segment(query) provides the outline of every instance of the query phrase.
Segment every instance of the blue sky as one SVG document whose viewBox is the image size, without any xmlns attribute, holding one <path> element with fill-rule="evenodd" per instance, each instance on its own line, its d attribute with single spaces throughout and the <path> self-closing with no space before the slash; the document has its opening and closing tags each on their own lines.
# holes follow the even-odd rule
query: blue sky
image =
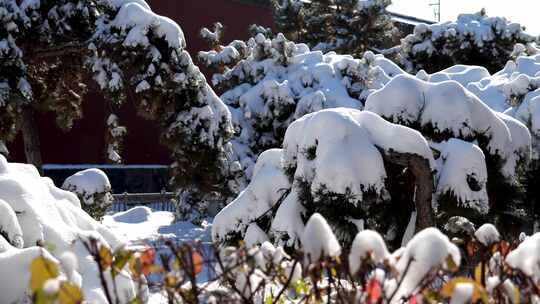
<svg viewBox="0 0 540 304">
<path fill-rule="evenodd" d="M 528 33 L 536 35 L 540 35 L 540 0 L 513 0 L 509 1 L 505 0 L 441 0 L 441 21 L 455 20 L 458 14 L 463 13 L 471 13 L 479 11 L 483 7 L 487 9 L 488 16 L 504 16 L 508 19 L 526 26 Z M 438 0 L 392 0 L 393 4 L 389 8 L 389 10 L 432 20 L 434 19 L 433 8 L 429 6 L 429 3 L 433 3 Z"/>
</svg>

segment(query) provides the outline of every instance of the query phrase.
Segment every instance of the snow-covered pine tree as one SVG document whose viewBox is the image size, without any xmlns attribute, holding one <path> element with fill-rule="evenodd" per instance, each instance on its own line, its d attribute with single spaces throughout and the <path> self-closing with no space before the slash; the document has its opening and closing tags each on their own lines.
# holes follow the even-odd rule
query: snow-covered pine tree
<svg viewBox="0 0 540 304">
<path fill-rule="evenodd" d="M 253 177 L 247 188 L 215 217 L 213 229 L 213 240 L 221 242 L 233 242 L 245 236 L 250 231 L 259 231 L 272 241 L 290 247 L 298 247 L 305 223 L 315 213 L 320 213 L 326 218 L 341 242 L 349 246 L 357 232 L 364 229 L 374 229 L 379 231 L 395 246 L 401 245 L 401 237 L 409 225 L 413 231 L 434 225 L 434 220 L 431 200 L 433 189 L 432 172 L 436 165 L 427 142 L 421 134 L 409 128 L 393 124 L 371 112 L 352 109 L 339 108 L 317 111 L 296 120 L 288 127 L 283 143 L 283 149 L 270 149 L 260 155 L 253 170 Z M 410 218 L 413 210 L 418 211 L 418 220 L 411 223 Z M 393 174 L 399 171 L 408 173 Z"/>
<path fill-rule="evenodd" d="M 348 54 L 359 57 L 367 50 L 374 47 L 380 48 L 391 42 L 392 36 L 396 33 L 389 14 L 386 10 L 387 6 L 391 4 L 391 0 L 317 0 L 311 1 L 289 0 L 273 0 L 274 16 L 277 29 L 282 32 L 293 41 L 306 43 L 315 50 L 330 51 L 335 51 L 342 54 Z"/>
<path fill-rule="evenodd" d="M 227 141 L 232 133 L 230 114 L 226 107 L 207 84 L 203 75 L 194 64 L 185 48 L 186 44 L 181 28 L 172 20 L 153 13 L 145 0 L 30 0 L 24 1 L 0 0 L 0 32 L 2 60 L 0 64 L 0 139 L 9 141 L 22 128 L 29 162 L 40 165 L 39 140 L 33 118 L 33 111 L 54 111 L 57 116 L 57 123 L 62 129 L 69 130 L 73 124 L 82 114 L 81 105 L 88 81 L 93 78 L 114 109 L 127 100 L 134 103 L 142 116 L 155 121 L 162 128 L 161 141 L 173 152 L 172 181 L 177 188 L 196 193 L 208 193 L 223 192 L 224 176 L 229 175 L 226 157 Z M 110 147 L 114 148 L 119 136 L 109 136 L 113 141 Z M 117 120 L 109 125 L 113 128 L 120 126 Z M 115 151 L 107 151 L 109 155 L 119 156 Z"/>
<path fill-rule="evenodd" d="M 516 43 L 526 44 L 535 41 L 535 37 L 528 35 L 520 24 L 511 22 L 503 17 L 487 17 L 486 10 L 473 14 L 463 14 L 458 16 L 457 20 L 430 25 L 420 24 L 416 26 L 413 33 L 402 39 L 398 56 L 406 70 L 410 72 L 416 72 L 423 69 L 431 73 L 441 70 L 456 64 L 463 64 L 483 66 L 493 73 L 502 69 L 511 57 Z"/>
<path fill-rule="evenodd" d="M 376 113 L 395 123 L 411 127 L 419 131 L 429 142 L 438 164 L 435 195 L 442 224 L 451 216 L 464 216 L 477 223 L 489 221 L 501 226 L 506 226 L 506 231 L 510 232 L 509 227 L 520 229 L 520 224 L 529 224 L 523 215 L 528 213 L 517 178 L 531 157 L 531 136 L 526 126 L 509 116 L 489 109 L 481 100 L 456 82 L 448 81 L 437 83 L 429 83 L 409 75 L 399 75 L 391 80 L 384 88 L 371 94 L 366 101 L 365 109 Z"/>
<path fill-rule="evenodd" d="M 245 171 L 248 181 L 258 155 L 267 149 L 280 147 L 285 131 L 291 122 L 306 114 L 326 108 L 343 107 L 362 109 L 364 100 L 369 93 L 381 87 L 392 77 L 403 72 L 399 67 L 382 56 L 368 52 L 362 57 L 355 59 L 348 55 L 338 55 L 334 53 L 323 54 L 319 51 L 312 51 L 304 44 L 295 44 L 279 34 L 270 40 L 260 32 L 246 42 L 234 41 L 226 46 L 210 43 L 213 47 L 209 52 L 199 52 L 199 59 L 202 64 L 211 68 L 215 73 L 212 78 L 213 86 L 222 93 L 221 98 L 227 105 L 232 114 L 235 133 L 232 142 L 235 155 L 242 165 L 241 171 Z M 202 34 L 211 37 L 218 37 L 213 30 L 203 29 Z"/>
</svg>

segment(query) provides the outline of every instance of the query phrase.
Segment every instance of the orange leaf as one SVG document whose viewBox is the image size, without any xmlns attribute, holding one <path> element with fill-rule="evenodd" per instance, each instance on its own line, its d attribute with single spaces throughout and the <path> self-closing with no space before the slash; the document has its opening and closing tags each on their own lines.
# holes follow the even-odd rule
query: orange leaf
<svg viewBox="0 0 540 304">
<path fill-rule="evenodd" d="M 192 254 L 192 261 L 194 269 L 195 274 L 200 274 L 198 273 L 202 272 L 203 266 L 203 261 L 202 257 L 197 251 L 193 251 Z"/>
<path fill-rule="evenodd" d="M 155 251 L 153 248 L 149 248 L 145 250 L 144 250 L 142 254 L 141 255 L 141 260 L 143 264 L 152 264 L 154 263 L 155 255 Z"/>
<path fill-rule="evenodd" d="M 502 257 L 506 257 L 510 250 L 510 244 L 506 241 L 501 241 L 499 244 L 500 250 L 500 254 L 501 252 Z"/>
<path fill-rule="evenodd" d="M 468 241 L 466 244 L 466 251 L 469 257 L 472 257 L 474 254 L 475 250 L 475 246 L 473 242 L 472 241 Z"/>
<path fill-rule="evenodd" d="M 368 281 L 366 290 L 368 295 L 368 303 L 377 303 L 379 299 L 381 296 L 381 286 L 380 282 L 373 278 Z"/>
</svg>

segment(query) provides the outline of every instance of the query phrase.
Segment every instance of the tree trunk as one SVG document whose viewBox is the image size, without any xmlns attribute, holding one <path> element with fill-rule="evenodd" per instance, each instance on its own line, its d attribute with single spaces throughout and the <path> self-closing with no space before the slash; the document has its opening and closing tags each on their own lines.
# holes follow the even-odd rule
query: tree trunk
<svg viewBox="0 0 540 304">
<path fill-rule="evenodd" d="M 40 173 L 42 173 L 42 164 L 41 149 L 38 128 L 35 120 L 34 113 L 34 109 L 30 106 L 24 106 L 22 112 L 22 131 L 25 151 L 26 159 L 27 163 L 32 164 L 37 168 Z"/>
<path fill-rule="evenodd" d="M 389 162 L 394 163 L 409 168 L 414 176 L 416 189 L 414 202 L 417 215 L 416 228 L 416 232 L 435 225 L 435 218 L 432 206 L 432 197 L 434 185 L 430 165 L 428 160 L 419 155 L 406 153 L 399 153 L 392 150 L 388 151 L 382 151 L 385 159 Z"/>
</svg>

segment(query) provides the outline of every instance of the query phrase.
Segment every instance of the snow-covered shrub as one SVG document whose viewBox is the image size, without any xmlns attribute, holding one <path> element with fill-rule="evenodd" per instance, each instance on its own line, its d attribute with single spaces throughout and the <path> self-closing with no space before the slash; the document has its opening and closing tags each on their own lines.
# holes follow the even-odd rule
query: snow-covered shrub
<svg viewBox="0 0 540 304">
<path fill-rule="evenodd" d="M 96 220 L 101 220 L 105 214 L 108 208 L 112 205 L 113 201 L 110 182 L 106 174 L 102 170 L 93 168 L 91 169 L 87 169 L 76 173 L 65 180 L 62 186 L 63 189 L 72 192 L 76 194 L 80 200 L 82 209 L 84 210 Z"/>
<path fill-rule="evenodd" d="M 450 21 L 431 25 L 421 24 L 416 26 L 413 33 L 402 39 L 398 55 L 402 63 L 408 71 L 418 71 L 423 69 L 431 73 L 444 69 L 456 64 L 466 64 L 482 66 L 493 72 L 500 70 L 512 56 L 515 44 L 525 44 L 535 41 L 534 37 L 525 33 L 523 28 L 520 24 L 511 22 L 502 17 L 489 17 L 484 10 L 474 14 L 465 14 L 459 15 L 456 21 Z"/>
<path fill-rule="evenodd" d="M 357 231 L 367 228 L 383 231 L 388 240 L 398 241 L 409 221 L 409 216 L 414 209 L 427 205 L 428 211 L 417 210 L 424 213 L 421 220 L 429 221 L 431 207 L 431 172 L 436 166 L 427 142 L 417 131 L 390 123 L 375 114 L 352 109 L 339 108 L 323 110 L 306 115 L 292 123 L 287 130 L 283 144 L 283 150 L 274 149 L 264 152 L 257 161 L 251 183 L 236 199 L 222 210 L 215 218 L 213 229 L 214 241 L 229 241 L 243 236 L 248 226 L 254 222 L 265 232 L 272 241 L 292 247 L 300 245 L 304 223 L 313 213 L 320 213 L 327 219 L 341 242 L 350 244 Z M 414 204 L 412 192 L 402 200 L 398 193 L 406 191 L 400 187 L 397 193 L 392 193 L 402 177 L 390 175 L 386 168 L 394 166 L 401 168 L 412 167 L 416 156 L 424 166 L 426 180 L 422 192 L 418 191 Z M 418 176 L 412 176 L 413 182 L 421 183 Z M 403 158 L 405 165 L 395 159 Z M 423 222 L 420 226 L 434 224 Z"/>
<path fill-rule="evenodd" d="M 476 80 L 469 80 L 468 83 L 462 83 L 467 89 L 475 94 L 494 110 L 501 112 L 507 111 L 510 107 L 517 107 L 523 103 L 527 94 L 536 90 L 540 86 L 540 82 L 537 75 L 540 71 L 540 54 L 528 56 L 520 56 L 513 60 L 507 62 L 503 69 L 492 75 Z"/>
<path fill-rule="evenodd" d="M 235 133 L 233 140 L 233 151 L 240 162 L 248 180 L 252 177 L 253 166 L 258 155 L 266 149 L 279 147 L 287 128 L 292 121 L 306 114 L 326 108 L 344 107 L 362 109 L 363 102 L 370 92 L 381 87 L 393 77 L 404 72 L 396 65 L 382 56 L 368 52 L 360 59 L 331 53 L 323 54 L 318 51 L 311 51 L 303 44 L 296 44 L 286 39 L 280 34 L 270 40 L 260 33 L 244 44 L 235 40 L 228 46 L 219 46 L 208 52 L 201 52 L 198 57 L 210 67 L 221 66 L 224 70 L 216 69 L 212 78 L 214 86 L 223 92 L 221 98 L 228 106 L 232 114 Z M 227 54 L 242 54 L 247 46 L 247 57 L 231 65 Z M 208 36 L 211 31 L 203 29 L 203 33 Z"/>
<path fill-rule="evenodd" d="M 516 193 L 519 189 L 516 183 L 516 178 L 519 168 L 526 164 L 530 157 L 531 141 L 529 133 L 524 125 L 504 114 L 495 112 L 457 82 L 447 81 L 432 83 L 407 75 L 398 75 L 383 88 L 370 95 L 365 103 L 365 109 L 376 113 L 396 123 L 411 127 L 421 132 L 429 142 L 437 160 L 436 197 L 440 208 L 439 213 L 444 212 L 450 215 L 461 215 L 469 217 L 485 217 L 488 213 L 500 215 L 505 212 L 516 215 L 523 211 L 515 210 L 523 207 Z"/>
<path fill-rule="evenodd" d="M 453 66 L 437 72 L 430 74 L 423 70 L 419 71 L 416 75 L 417 78 L 430 82 L 435 83 L 451 80 L 453 80 L 459 83 L 465 87 L 467 87 L 469 83 L 476 82 L 492 75 L 489 72 L 486 68 L 481 66 L 461 65 L 453 65 Z"/>
<path fill-rule="evenodd" d="M 509 243 L 503 239 L 493 225 L 487 224 L 472 232 L 473 238 L 450 238 L 435 228 L 428 228 L 420 231 L 398 249 L 391 253 L 380 234 L 371 230 L 360 231 L 354 238 L 353 246 L 348 250 L 342 250 L 326 220 L 319 214 L 313 214 L 302 233 L 303 249 L 287 252 L 285 248 L 276 246 L 263 239 L 250 245 L 244 244 L 234 247 L 223 247 L 195 242 L 182 243 L 166 242 L 164 250 L 157 247 L 135 252 L 128 249 L 112 251 L 106 248 L 91 247 L 91 256 L 104 267 L 111 268 L 127 264 L 135 277 L 154 291 L 151 302 L 248 303 L 296 303 L 304 301 L 326 303 L 383 303 L 394 304 L 407 302 L 418 303 L 434 302 L 441 303 L 519 303 L 521 299 L 536 299 L 540 294 L 538 287 L 538 234 L 530 237 L 521 237 L 519 242 Z M 42 289 L 50 296 L 61 296 L 61 292 L 54 292 L 65 279 L 61 274 L 55 280 L 46 282 Z M 73 259 L 60 256 L 61 269 L 75 269 Z M 103 290 L 111 295 L 116 294 L 113 286 L 103 286 Z M 138 293 L 136 302 L 146 302 L 146 294 Z M 4 265 L 0 255 L 0 265 L 11 271 L 11 264 Z M 247 229 L 254 232 L 256 226 Z M 54 261 L 54 256 L 45 256 Z M 143 280 L 146 275 L 151 280 Z M 93 243 L 86 243 L 90 248 Z"/>
<path fill-rule="evenodd" d="M 391 20 L 391 16 L 385 9 L 391 4 L 391 0 L 315 0 L 311 1 L 291 0 L 273 0 L 274 18 L 277 29 L 285 34 L 288 38 L 297 42 L 306 43 L 315 50 L 328 51 L 335 51 L 341 54 L 350 54 L 358 57 L 371 48 L 381 48 L 391 43 L 396 31 Z"/>
<path fill-rule="evenodd" d="M 57 123 L 63 129 L 69 130 L 82 113 L 81 105 L 86 89 L 86 81 L 93 78 L 101 91 L 111 102 L 111 108 L 115 109 L 127 100 L 134 103 L 140 115 L 156 122 L 160 126 L 162 143 L 172 151 L 172 182 L 175 186 L 193 194 L 202 200 L 207 193 L 227 192 L 225 178 L 229 173 L 229 164 L 227 160 L 228 140 L 233 133 L 230 112 L 210 87 L 186 50 L 186 41 L 180 26 L 170 19 L 152 12 L 145 0 L 99 0 L 25 1 L 5 0 L 0 2 L 0 45 L 3 58 L 10 58 L 0 63 L 0 115 L 1 121 L 0 140 L 11 139 L 17 133 L 22 122 L 33 123 L 32 110 L 53 111 L 57 116 Z M 110 125 L 106 130 L 115 132 L 113 141 L 108 141 L 107 157 L 118 160 L 119 137 L 123 131 L 109 119 Z M 40 153 L 35 146 L 32 153 Z"/>
<path fill-rule="evenodd" d="M 63 256 L 67 253 L 74 253 L 78 259 L 76 270 L 64 273 L 70 281 L 81 288 L 87 300 L 103 304 L 107 301 L 98 278 L 99 269 L 82 243 L 93 239 L 103 246 L 110 249 L 117 248 L 123 245 L 120 239 L 81 209 L 77 196 L 72 193 L 56 188 L 49 178 L 40 177 L 35 167 L 24 164 L 8 163 L 4 157 L 0 155 L 0 199 L 3 212 L 0 218 L 0 229 L 5 232 L 0 235 L 0 266 L 2 270 L 2 278 L 0 278 L 0 303 L 12 303 L 23 300 L 29 295 L 30 264 L 37 258 L 44 257 L 56 265 L 64 260 Z M 128 271 L 121 270 L 122 275 L 115 278 L 120 303 L 128 302 L 136 296 L 135 285 Z M 112 287 L 111 273 L 107 270 L 104 274 Z M 4 212 L 6 207 L 12 211 Z"/>
<path fill-rule="evenodd" d="M 522 200 L 527 203 L 529 211 L 533 211 L 537 220 L 540 215 L 540 203 L 537 199 L 538 195 L 537 186 L 540 175 L 540 167 L 538 159 L 540 149 L 539 145 L 540 141 L 539 122 L 537 106 L 540 89 L 540 56 L 535 48 L 529 47 L 527 52 L 517 52 L 518 56 L 515 60 L 509 61 L 503 69 L 492 75 L 475 81 L 471 79 L 462 83 L 467 89 L 478 97 L 495 111 L 502 112 L 496 114 L 504 120 L 512 133 L 513 143 L 516 139 L 525 141 L 527 136 L 523 131 L 523 124 L 529 130 L 532 143 L 532 162 L 521 170 L 520 182 L 525 192 L 525 196 Z M 518 49 L 527 49 L 521 45 Z"/>
</svg>

